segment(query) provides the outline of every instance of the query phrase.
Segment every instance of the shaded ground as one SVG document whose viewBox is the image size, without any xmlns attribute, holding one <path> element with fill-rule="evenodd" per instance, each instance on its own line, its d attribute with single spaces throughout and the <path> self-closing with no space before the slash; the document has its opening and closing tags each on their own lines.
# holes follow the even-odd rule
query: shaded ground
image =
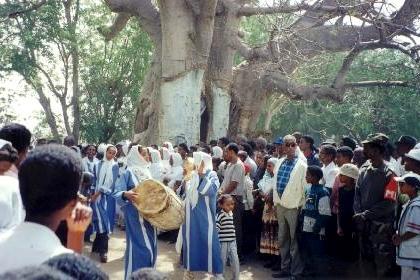
<svg viewBox="0 0 420 280">
<path fill-rule="evenodd" d="M 116 231 L 110 239 L 109 246 L 108 263 L 100 265 L 108 273 L 111 279 L 124 279 L 124 253 L 126 245 L 125 237 L 125 233 L 121 231 Z M 174 244 L 168 244 L 167 242 L 158 240 L 158 247 L 157 270 L 161 272 L 167 273 L 170 278 L 175 280 L 182 279 L 183 269 L 179 267 L 178 262 L 179 258 L 175 250 Z M 262 264 L 251 260 L 241 266 L 241 272 L 240 279 L 246 280 L 251 279 L 271 279 L 271 270 L 265 269 Z M 90 244 L 87 244 L 85 248 L 85 254 L 90 257 Z M 99 260 L 97 258 L 92 256 L 95 260 Z M 208 277 L 204 279 L 211 279 Z"/>
</svg>

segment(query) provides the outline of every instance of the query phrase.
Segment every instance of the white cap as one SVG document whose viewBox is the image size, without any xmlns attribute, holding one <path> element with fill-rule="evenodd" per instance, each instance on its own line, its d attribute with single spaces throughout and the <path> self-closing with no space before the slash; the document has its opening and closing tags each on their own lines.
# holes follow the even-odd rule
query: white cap
<svg viewBox="0 0 420 280">
<path fill-rule="evenodd" d="M 395 180 L 398 182 L 404 182 L 418 189 L 420 189 L 420 175 L 417 174 L 412 172 L 410 172 L 400 177 L 395 177 Z"/>
<path fill-rule="evenodd" d="M 405 154 L 405 157 L 410 158 L 416 161 L 419 161 L 420 163 L 420 149 L 413 149 L 408 152 L 410 153 Z"/>
<path fill-rule="evenodd" d="M 340 167 L 339 174 L 352 178 L 356 180 L 358 179 L 359 174 L 359 170 L 356 165 L 351 164 L 347 163 L 349 164 L 344 164 L 344 165 Z"/>
</svg>

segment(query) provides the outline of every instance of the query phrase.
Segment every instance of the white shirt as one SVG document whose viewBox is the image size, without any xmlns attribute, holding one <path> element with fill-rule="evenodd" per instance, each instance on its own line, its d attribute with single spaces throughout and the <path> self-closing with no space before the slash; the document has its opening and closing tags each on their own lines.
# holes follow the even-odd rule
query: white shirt
<svg viewBox="0 0 420 280">
<path fill-rule="evenodd" d="M 335 179 L 339 171 L 339 170 L 335 163 L 333 162 L 332 162 L 326 166 L 324 165 L 322 168 L 323 174 L 323 178 L 321 181 L 323 185 L 327 188 L 332 189 L 334 184 Z"/>
<path fill-rule="evenodd" d="M 0 234 L 0 274 L 6 271 L 19 268 L 30 265 L 38 265 L 55 256 L 67 253 L 73 253 L 73 251 L 64 247 L 54 232 L 47 227 L 39 224 L 28 222 L 23 222 L 23 223 L 14 228 Z"/>
<path fill-rule="evenodd" d="M 22 223 L 25 217 L 25 213 L 22 202 L 20 193 L 18 180 L 16 178 L 8 176 L 0 176 L 0 232 L 7 230 L 18 225 L 18 224 Z"/>
</svg>

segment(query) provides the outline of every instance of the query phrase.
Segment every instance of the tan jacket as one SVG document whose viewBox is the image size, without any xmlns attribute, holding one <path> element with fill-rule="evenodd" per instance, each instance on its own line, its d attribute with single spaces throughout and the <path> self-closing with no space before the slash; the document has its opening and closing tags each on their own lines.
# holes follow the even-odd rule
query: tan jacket
<svg viewBox="0 0 420 280">
<path fill-rule="evenodd" d="M 307 165 L 304 161 L 299 158 L 298 159 L 295 166 L 291 172 L 289 181 L 285 189 L 281 198 L 279 196 L 277 192 L 277 181 L 278 171 L 280 166 L 286 158 L 282 157 L 277 163 L 274 169 L 275 186 L 273 192 L 273 197 L 274 205 L 280 205 L 286 208 L 291 209 L 302 207 L 304 203 L 304 191 L 307 184 L 306 179 L 306 175 Z"/>
</svg>

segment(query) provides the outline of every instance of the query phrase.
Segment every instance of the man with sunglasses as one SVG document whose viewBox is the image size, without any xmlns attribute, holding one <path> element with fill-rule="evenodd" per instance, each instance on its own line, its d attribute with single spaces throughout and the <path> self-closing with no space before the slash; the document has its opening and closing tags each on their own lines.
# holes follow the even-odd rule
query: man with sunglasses
<svg viewBox="0 0 420 280">
<path fill-rule="evenodd" d="M 276 208 L 277 216 L 279 227 L 279 238 L 281 258 L 281 269 L 280 273 L 272 274 L 273 278 L 281 278 L 291 276 L 292 280 L 300 277 L 303 271 L 303 264 L 300 257 L 296 233 L 299 211 L 304 202 L 304 188 L 306 184 L 306 177 L 307 164 L 296 154 L 297 146 L 297 142 L 295 137 L 291 135 L 286 135 L 283 139 L 283 151 L 285 156 L 279 160 L 275 167 L 274 173 L 276 177 L 276 186 L 273 191 L 273 201 Z"/>
</svg>

